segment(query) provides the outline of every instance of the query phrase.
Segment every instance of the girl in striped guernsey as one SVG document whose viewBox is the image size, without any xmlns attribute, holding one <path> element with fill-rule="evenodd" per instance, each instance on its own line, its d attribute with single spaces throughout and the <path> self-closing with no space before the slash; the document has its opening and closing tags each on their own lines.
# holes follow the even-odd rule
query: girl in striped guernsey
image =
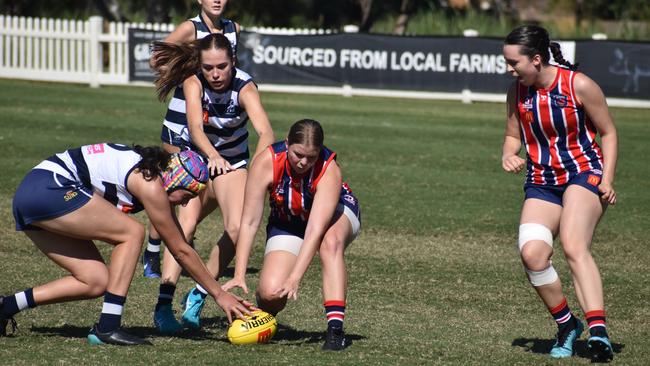
<svg viewBox="0 0 650 366">
<path fill-rule="evenodd" d="M 558 43 L 550 42 L 547 30 L 537 26 L 522 26 L 512 31 L 506 38 L 503 50 L 508 72 L 517 78 L 508 91 L 507 100 L 507 123 L 503 147 L 502 166 L 505 171 L 516 173 L 526 168 L 527 173 L 524 186 L 525 196 L 519 227 L 519 246 L 522 260 L 530 281 L 558 324 L 557 338 L 550 355 L 555 358 L 571 357 L 574 345 L 583 330 L 583 325 L 571 312 L 564 296 L 560 280 L 552 265 L 553 239 L 558 234 L 571 271 L 578 301 L 585 315 L 589 328 L 588 346 L 595 360 L 611 360 L 614 354 L 606 329 L 602 282 L 598 268 L 590 252 L 592 239 L 596 226 L 608 205 L 616 203 L 616 193 L 613 186 L 617 157 L 617 133 L 603 94 L 598 85 L 587 76 L 576 71 L 577 66 L 564 60 Z M 559 66 L 549 64 L 549 48 Z M 522 144 L 526 151 L 526 160 L 519 156 Z M 600 145 L 595 139 L 600 134 Z"/>
<path fill-rule="evenodd" d="M 177 225 L 172 205 L 183 204 L 203 190 L 208 179 L 207 167 L 198 154 L 188 151 L 171 155 L 158 147 L 130 147 L 118 144 L 102 143 L 79 147 L 52 156 L 35 166 L 25 177 L 16 191 L 13 202 L 13 209 L 17 231 L 23 231 L 46 256 L 71 275 L 7 296 L 0 296 L 0 336 L 5 336 L 8 323 L 15 329 L 14 315 L 25 309 L 43 305 L 104 296 L 104 303 L 98 323 L 93 326 L 88 336 L 89 344 L 141 345 L 150 342 L 124 332 L 120 327 L 122 311 L 139 256 L 144 236 L 144 226 L 126 214 L 143 210 L 187 271 L 209 291 L 231 320 L 233 315 L 243 318 L 243 313 L 249 314 L 249 303 L 225 293 L 207 270 L 198 255 L 185 240 Z M 113 245 L 110 264 L 106 265 L 93 240 L 100 240 Z"/>
<path fill-rule="evenodd" d="M 342 350 L 351 343 L 343 330 L 347 290 L 347 274 L 344 256 L 345 249 L 356 237 L 360 229 L 360 214 L 359 203 L 348 185 L 343 181 L 340 169 L 335 160 L 337 154 L 323 145 L 324 137 L 322 127 L 317 121 L 306 119 L 297 122 L 291 127 L 287 139 L 271 145 L 266 152 L 256 156 L 247 183 L 244 209 L 237 247 L 237 255 L 234 278 L 223 286 L 225 290 L 238 286 L 247 293 L 245 274 L 255 235 L 261 222 L 265 197 L 269 193 L 270 213 L 266 228 L 267 234 L 265 254 L 256 295 L 260 308 L 274 315 L 286 307 L 287 299 L 296 299 L 300 282 L 317 251 L 322 265 L 322 291 L 328 326 L 323 350 Z"/>
<path fill-rule="evenodd" d="M 198 222 L 212 212 L 218 206 L 221 210 L 225 231 L 216 244 L 207 263 L 208 268 L 217 278 L 234 256 L 234 243 L 237 239 L 243 204 L 249 155 L 247 123 L 249 119 L 259 138 L 255 154 L 260 152 L 273 142 L 274 135 L 253 79 L 245 72 L 234 67 L 232 49 L 229 41 L 223 34 L 212 34 L 191 43 L 178 45 L 162 42 L 154 43 L 154 49 L 157 55 L 154 67 L 158 72 L 156 83 L 161 101 L 175 89 L 165 117 L 162 138 L 166 151 L 191 150 L 201 154 L 207 159 L 211 177 L 207 190 L 200 198 L 179 209 L 179 220 L 188 240 L 192 238 Z M 165 255 L 159 298 L 154 317 L 158 329 L 165 333 L 176 333 L 182 328 L 173 315 L 171 299 L 181 271 L 170 255 Z M 182 323 L 191 328 L 200 328 L 200 315 L 206 294 L 203 288 L 198 286 L 186 296 Z"/>
<path fill-rule="evenodd" d="M 201 7 L 201 12 L 195 17 L 187 20 L 182 23 L 170 34 L 165 38 L 164 42 L 175 44 L 180 44 L 192 42 L 213 34 L 222 34 L 229 40 L 232 52 L 234 62 L 236 62 L 237 49 L 237 45 L 240 29 L 239 23 L 221 17 L 227 4 L 227 0 L 197 0 Z M 149 235 L 146 248 L 143 255 L 144 277 L 157 278 L 161 277 L 160 264 L 160 248 L 161 242 L 160 237 L 154 228 L 150 224 L 149 229 Z M 179 268 L 170 254 L 165 255 L 165 262 L 168 263 L 166 277 L 172 276 Z M 153 52 L 150 62 L 153 68 L 156 63 L 157 53 Z M 163 126 L 163 136 L 167 135 L 169 132 L 166 126 Z M 188 232 L 193 233 L 192 227 L 183 227 Z M 174 147 L 168 151 L 174 152 L 178 150 Z"/>
</svg>

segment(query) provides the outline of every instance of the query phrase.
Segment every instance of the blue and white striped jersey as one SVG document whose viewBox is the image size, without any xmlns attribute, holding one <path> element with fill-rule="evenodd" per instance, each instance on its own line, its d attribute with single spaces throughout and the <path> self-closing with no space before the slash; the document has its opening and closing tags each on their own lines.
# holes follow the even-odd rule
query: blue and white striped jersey
<svg viewBox="0 0 650 366">
<path fill-rule="evenodd" d="M 50 171 L 60 175 L 70 180 L 76 181 L 100 195 L 123 212 L 137 212 L 143 209 L 142 204 L 130 194 L 126 186 L 128 177 L 142 157 L 129 146 L 109 143 L 101 143 L 99 144 L 87 145 L 56 154 L 43 161 L 33 168 Z"/>
<path fill-rule="evenodd" d="M 211 89 L 200 71 L 196 74 L 202 85 L 203 131 L 221 156 L 239 161 L 249 159 L 248 140 L 248 133 L 246 126 L 248 116 L 244 108 L 239 105 L 239 94 L 242 88 L 253 80 L 249 74 L 239 69 L 235 69 L 235 74 L 229 87 L 223 92 L 217 92 Z M 191 138 L 188 127 L 184 94 L 182 86 L 178 86 L 170 101 L 164 123 L 167 128 L 177 134 L 184 140 L 191 144 Z"/>
<path fill-rule="evenodd" d="M 237 54 L 237 35 L 235 23 L 231 20 L 221 18 L 219 28 L 222 29 L 223 34 L 230 42 L 234 58 Z M 193 22 L 195 29 L 195 39 L 201 39 L 211 34 L 212 33 L 200 14 L 195 17 L 188 20 Z"/>
</svg>

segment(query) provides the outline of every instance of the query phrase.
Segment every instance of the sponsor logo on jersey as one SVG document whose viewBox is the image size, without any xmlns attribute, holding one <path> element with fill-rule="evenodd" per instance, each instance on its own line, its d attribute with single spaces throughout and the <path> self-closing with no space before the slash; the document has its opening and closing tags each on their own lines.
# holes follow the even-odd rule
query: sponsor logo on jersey
<svg viewBox="0 0 650 366">
<path fill-rule="evenodd" d="M 525 111 L 524 118 L 525 122 L 530 123 L 532 123 L 534 119 L 534 113 L 531 111 L 527 111 L 526 113 Z"/>
<path fill-rule="evenodd" d="M 64 201 L 68 201 L 75 198 L 78 194 L 78 192 L 74 191 L 71 190 L 71 191 L 66 192 L 63 198 L 64 198 Z"/>
<path fill-rule="evenodd" d="M 202 118 L 203 124 L 208 124 L 209 119 L 209 115 L 208 110 L 204 109 L 203 111 Z"/>
<path fill-rule="evenodd" d="M 356 203 L 356 200 L 354 196 L 346 194 L 343 197 L 343 199 L 353 205 L 357 204 Z"/>
<path fill-rule="evenodd" d="M 235 109 L 236 107 L 234 101 L 231 99 L 229 102 L 228 106 L 226 110 L 226 113 L 230 114 L 234 114 L 235 113 Z"/>
<path fill-rule="evenodd" d="M 526 96 L 523 102 L 523 105 L 524 109 L 528 110 L 532 110 L 533 108 L 533 100 L 532 96 Z"/>
<path fill-rule="evenodd" d="M 103 153 L 104 151 L 104 145 L 102 144 L 95 144 L 91 145 L 89 145 L 86 147 L 86 151 L 88 155 L 93 154 Z"/>
<path fill-rule="evenodd" d="M 598 186 L 599 184 L 601 179 L 600 176 L 594 175 L 589 175 L 587 181 L 590 185 L 594 186 Z"/>
<path fill-rule="evenodd" d="M 551 104 L 556 107 L 563 108 L 567 106 L 568 102 L 568 98 L 566 95 L 558 94 L 552 94 L 551 97 Z"/>
</svg>

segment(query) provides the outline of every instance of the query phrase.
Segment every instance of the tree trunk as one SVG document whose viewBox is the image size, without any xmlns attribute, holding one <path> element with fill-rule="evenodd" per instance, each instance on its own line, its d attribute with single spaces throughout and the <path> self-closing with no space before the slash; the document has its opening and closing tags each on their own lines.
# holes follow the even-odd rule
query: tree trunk
<svg viewBox="0 0 650 366">
<path fill-rule="evenodd" d="M 394 26 L 393 34 L 400 35 L 404 35 L 406 31 L 408 23 L 413 12 L 414 8 L 414 2 L 411 0 L 402 0 L 401 2 L 400 11 L 395 23 L 395 28 Z"/>
<path fill-rule="evenodd" d="M 94 0 L 95 5 L 97 9 L 104 18 L 109 21 L 113 21 L 122 22 L 128 21 L 121 11 L 120 6 L 117 0 Z"/>
<path fill-rule="evenodd" d="M 373 0 L 357 0 L 359 4 L 361 12 L 361 21 L 359 27 L 360 32 L 367 32 L 371 29 L 373 21 L 371 14 L 372 4 Z"/>
<path fill-rule="evenodd" d="M 169 6 L 169 2 L 165 0 L 147 0 L 146 4 L 147 16 L 146 22 L 157 23 L 171 23 L 171 18 L 169 14 L 170 7 Z"/>
</svg>

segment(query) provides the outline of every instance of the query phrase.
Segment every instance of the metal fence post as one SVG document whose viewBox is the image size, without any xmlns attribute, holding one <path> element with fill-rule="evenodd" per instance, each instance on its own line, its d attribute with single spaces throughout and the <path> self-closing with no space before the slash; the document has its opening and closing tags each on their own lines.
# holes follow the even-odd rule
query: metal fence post
<svg viewBox="0 0 650 366">
<path fill-rule="evenodd" d="M 89 18 L 89 50 L 90 55 L 89 60 L 90 84 L 91 87 L 96 88 L 100 86 L 99 78 L 103 68 L 103 59 L 101 43 L 99 39 L 103 29 L 103 18 L 99 16 L 93 16 Z"/>
</svg>

